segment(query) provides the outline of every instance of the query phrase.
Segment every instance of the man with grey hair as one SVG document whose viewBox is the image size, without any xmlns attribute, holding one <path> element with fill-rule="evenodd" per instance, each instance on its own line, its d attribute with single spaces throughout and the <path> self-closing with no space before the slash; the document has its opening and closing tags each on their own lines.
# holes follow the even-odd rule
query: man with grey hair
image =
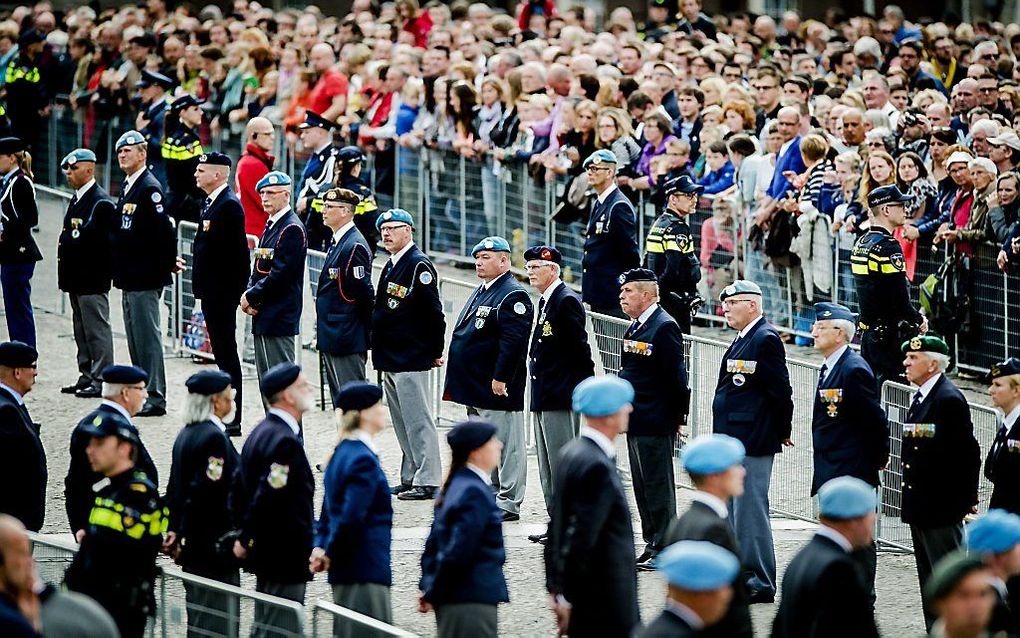
<svg viewBox="0 0 1020 638">
<path fill-rule="evenodd" d="M 950 362 L 949 349 L 945 341 L 935 336 L 917 336 L 903 343 L 900 349 L 906 354 L 903 363 L 908 381 L 917 387 L 902 426 L 901 459 L 902 463 L 901 516 L 903 523 L 909 524 L 920 588 L 922 593 L 935 565 L 944 556 L 961 546 L 964 517 L 977 512 L 980 451 L 974 435 L 969 405 L 961 392 L 944 374 Z M 926 608 L 923 614 L 929 631 L 935 619 Z"/>
<path fill-rule="evenodd" d="M 893 104 L 889 101 L 890 91 L 889 83 L 884 76 L 876 72 L 864 74 L 864 79 L 861 86 L 861 91 L 864 97 L 865 104 L 868 109 L 876 109 L 888 116 L 890 128 L 895 129 L 897 124 L 900 113 Z"/>
</svg>

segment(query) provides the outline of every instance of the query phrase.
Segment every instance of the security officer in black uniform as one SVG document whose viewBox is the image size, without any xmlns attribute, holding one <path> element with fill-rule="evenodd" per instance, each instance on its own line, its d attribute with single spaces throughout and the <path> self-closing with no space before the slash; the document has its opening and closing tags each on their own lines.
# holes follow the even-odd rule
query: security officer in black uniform
<svg viewBox="0 0 1020 638">
<path fill-rule="evenodd" d="M 102 605 L 112 616 L 123 638 L 142 638 L 148 618 L 155 613 L 154 583 L 157 572 L 155 561 L 161 547 L 168 514 L 153 480 L 137 468 L 134 460 L 141 445 L 137 430 L 118 417 L 103 415 L 84 425 L 80 433 L 88 439 L 87 453 L 92 470 L 105 477 L 105 485 L 96 492 L 80 546 L 64 578 L 68 589 L 88 595 Z"/>
<path fill-rule="evenodd" d="M 345 146 L 336 153 L 336 185 L 353 192 L 361 198 L 359 203 L 355 210 L 354 222 L 367 242 L 374 258 L 380 238 L 380 234 L 376 224 L 379 214 L 378 205 L 373 190 L 361 179 L 365 158 L 360 148 L 356 146 Z"/>
<path fill-rule="evenodd" d="M 5 99 L 7 115 L 11 123 L 11 131 L 22 137 L 27 147 L 35 151 L 40 132 L 44 130 L 44 120 L 48 115 L 48 99 L 46 80 L 41 73 L 44 68 L 41 61 L 45 46 L 45 35 L 36 29 L 28 29 L 18 37 L 18 54 L 12 58 L 5 71 Z"/>
<path fill-rule="evenodd" d="M 236 339 L 236 315 L 240 297 L 244 291 L 250 276 L 249 256 L 243 207 L 229 185 L 231 159 L 222 153 L 210 153 L 199 157 L 194 179 L 204 195 L 201 205 L 199 222 L 193 244 L 192 286 L 194 297 L 200 300 L 213 353 L 218 367 L 230 375 L 231 384 L 236 391 L 236 410 L 232 421 L 226 424 L 228 435 L 241 436 L 242 381 L 241 368 Z"/>
<path fill-rule="evenodd" d="M 162 158 L 162 143 L 164 132 L 164 122 L 169 106 L 166 93 L 172 90 L 175 84 L 174 80 L 164 75 L 146 69 L 142 71 L 140 80 L 136 84 L 141 102 L 141 108 L 136 118 L 136 128 L 147 140 L 147 154 L 150 168 L 161 183 L 166 182 L 166 168 Z"/>
<path fill-rule="evenodd" d="M 8 331 L 12 340 L 21 341 L 34 347 L 36 343 L 36 333 L 31 298 L 31 282 L 37 263 L 43 258 L 32 235 L 32 228 L 38 225 L 39 214 L 30 168 L 30 157 L 26 152 L 24 142 L 16 137 L 0 138 L 0 284 L 2 288 Z"/>
<path fill-rule="evenodd" d="M 47 480 L 48 476 L 45 450 L 40 438 L 40 427 L 33 422 L 24 401 L 24 395 L 31 391 L 35 383 L 38 354 L 35 348 L 20 342 L 0 342 L 0 463 L 5 470 L 18 483 L 0 491 L 0 513 L 10 514 L 19 519 L 28 530 L 38 532 L 44 521 Z"/>
<path fill-rule="evenodd" d="M 644 263 L 645 267 L 655 273 L 659 281 L 660 304 L 675 320 L 684 334 L 690 334 L 692 314 L 700 303 L 696 287 L 701 277 L 700 263 L 696 254 L 694 236 L 685 218 L 694 211 L 703 188 L 686 175 L 681 175 L 666 182 L 662 189 L 667 206 L 653 224 L 646 239 Z"/>
<path fill-rule="evenodd" d="M 677 436 L 686 422 L 689 411 L 690 393 L 683 351 L 683 336 L 677 324 L 658 304 L 659 297 L 655 274 L 646 269 L 632 269 L 620 275 L 620 305 L 625 314 L 633 320 L 623 338 L 620 377 L 633 384 L 635 396 L 627 434 L 628 451 L 636 501 L 640 516 L 645 547 L 637 562 L 639 569 L 651 569 L 654 557 L 665 548 L 666 531 L 676 512 L 675 481 L 673 467 L 673 458 Z"/>
<path fill-rule="evenodd" d="M 183 220 L 194 222 L 198 221 L 201 203 L 205 195 L 195 184 L 195 170 L 204 151 L 198 132 L 203 117 L 201 106 L 204 102 L 196 99 L 191 94 L 186 94 L 172 101 L 164 121 L 164 133 L 161 145 L 161 155 L 166 169 L 166 209 L 168 214 L 179 222 Z"/>
<path fill-rule="evenodd" d="M 995 406 L 1003 412 L 1004 416 L 1000 424 L 995 438 L 985 460 L 984 475 L 994 485 L 989 504 L 989 509 L 1003 509 L 1015 514 L 1020 514 L 1020 490 L 1015 489 L 1020 483 L 1020 428 L 1015 426 L 1020 416 L 1020 359 L 1012 357 L 993 366 L 990 372 L 992 381 L 989 393 Z"/>
<path fill-rule="evenodd" d="M 919 333 L 927 332 L 927 320 L 911 305 L 903 253 L 898 241 L 893 236 L 893 231 L 906 223 L 905 203 L 911 201 L 913 196 L 901 193 L 895 184 L 873 189 L 868 196 L 872 227 L 855 242 L 850 258 L 860 309 L 859 326 L 863 332 L 861 339 L 861 353 L 875 374 L 879 387 L 887 380 L 902 381 L 902 358 L 899 351 L 899 344 Z"/>
<path fill-rule="evenodd" d="M 220 539 L 236 528 L 235 517 L 230 505 L 230 499 L 240 458 L 226 432 L 224 420 L 236 409 L 231 376 L 222 370 L 203 370 L 191 376 L 186 383 L 188 391 L 184 412 L 186 424 L 175 440 L 166 498 L 170 513 L 167 536 L 163 548 L 186 572 L 234 585 L 239 585 L 238 565 L 232 554 L 232 547 L 223 547 Z M 239 616 L 239 600 L 235 597 L 185 583 L 188 606 L 188 631 L 200 635 L 236 636 Z"/>
<path fill-rule="evenodd" d="M 104 398 L 102 404 L 83 418 L 71 433 L 68 474 L 65 479 L 65 508 L 72 533 L 80 543 L 88 523 L 88 516 L 97 491 L 105 485 L 102 474 L 90 466 L 87 452 L 90 436 L 85 429 L 97 422 L 117 421 L 118 427 L 137 431 L 131 420 L 143 405 L 146 397 L 146 384 L 148 377 L 144 370 L 133 366 L 110 365 L 102 373 Z M 155 466 L 139 435 L 136 445 L 136 469 L 146 475 L 153 484 L 158 485 L 158 474 Z"/>
<path fill-rule="evenodd" d="M 336 124 L 311 111 L 305 113 L 305 121 L 299 125 L 300 138 L 305 150 L 312 154 L 305 166 L 297 186 L 295 198 L 295 209 L 308 232 L 309 249 L 321 251 L 327 250 L 330 234 L 321 217 L 321 207 L 314 201 L 329 189 L 334 187 L 336 180 L 337 149 L 332 142 L 332 137 Z"/>
</svg>

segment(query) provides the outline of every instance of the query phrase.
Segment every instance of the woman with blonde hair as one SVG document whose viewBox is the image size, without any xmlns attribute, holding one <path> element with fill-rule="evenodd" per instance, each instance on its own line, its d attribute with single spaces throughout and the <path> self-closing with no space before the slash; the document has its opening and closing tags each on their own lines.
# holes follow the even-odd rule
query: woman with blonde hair
<svg viewBox="0 0 1020 638">
<path fill-rule="evenodd" d="M 641 154 L 641 147 L 635 139 L 630 117 L 623 109 L 612 107 L 599 110 L 596 125 L 596 148 L 608 148 L 616 155 L 618 162 L 618 172 L 623 171 L 637 162 Z"/>
<path fill-rule="evenodd" d="M 997 433 L 986 460 L 985 474 L 994 485 L 989 505 L 990 509 L 1003 509 L 1015 514 L 1020 514 L 1020 493 L 1015 489 L 1020 475 L 1020 455 L 1015 454 L 1020 447 L 1020 428 L 1016 427 L 1020 411 L 1020 359 L 1010 358 L 991 367 L 991 384 L 989 388 L 989 394 L 994 406 L 1002 412 Z"/>
<path fill-rule="evenodd" d="M 43 258 L 30 230 L 37 225 L 39 220 L 32 169 L 32 159 L 22 140 L 16 137 L 0 137 L 0 173 L 3 177 L 3 188 L 0 194 L 0 214 L 2 218 L 2 231 L 0 235 L 0 280 L 10 341 L 22 341 L 32 347 L 36 346 L 36 334 L 31 299 L 31 282 L 36 263 Z"/>
</svg>

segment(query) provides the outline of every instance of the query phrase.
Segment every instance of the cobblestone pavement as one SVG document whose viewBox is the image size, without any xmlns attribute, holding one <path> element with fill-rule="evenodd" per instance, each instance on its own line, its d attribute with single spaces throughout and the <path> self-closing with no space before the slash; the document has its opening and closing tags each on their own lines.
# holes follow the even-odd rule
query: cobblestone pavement
<svg viewBox="0 0 1020 638">
<path fill-rule="evenodd" d="M 61 304 L 55 289 L 54 245 L 62 211 L 57 204 L 42 196 L 41 231 L 36 237 L 47 259 L 40 264 L 34 279 L 34 304 L 55 312 L 38 311 L 36 318 L 39 335 L 40 364 L 37 384 L 26 400 L 33 418 L 42 424 L 42 436 L 49 460 L 49 489 L 44 533 L 69 539 L 63 500 L 63 479 L 67 470 L 69 433 L 79 419 L 97 403 L 59 394 L 59 387 L 74 382 L 77 375 L 69 315 L 58 314 Z M 552 635 L 553 625 L 544 590 L 544 572 L 541 547 L 529 542 L 526 536 L 543 530 L 546 520 L 536 465 L 532 456 L 528 468 L 529 486 L 520 521 L 504 525 L 508 558 L 505 569 L 512 602 L 500 608 L 500 634 L 526 636 Z M 393 586 L 394 624 L 421 635 L 435 635 L 434 619 L 416 612 L 418 563 L 431 520 L 432 503 L 394 501 Z M 923 636 L 915 570 L 911 556 L 883 554 L 879 556 L 877 613 L 884 636 Z M 169 473 L 170 454 L 174 438 L 182 425 L 180 407 L 184 379 L 201 367 L 187 358 L 167 357 L 168 411 L 165 417 L 140 419 L 136 422 L 160 472 L 162 487 Z M 316 410 L 305 419 L 307 451 L 313 465 L 323 460 L 336 442 L 335 427 L 330 412 Z M 798 548 L 811 536 L 811 523 L 774 519 L 773 524 L 780 575 Z M 639 574 L 639 592 L 643 619 L 648 622 L 660 611 L 664 595 L 664 583 L 657 573 Z M 391 430 L 379 435 L 381 463 L 393 483 L 396 479 L 401 453 Z M 247 435 L 262 413 L 254 378 L 245 380 L 244 430 Z M 752 609 L 757 634 L 767 634 L 777 606 L 760 604 Z M 461 407 L 444 403 L 442 413 L 445 427 L 465 415 Z M 328 586 L 320 575 L 309 589 L 309 597 L 328 598 Z M 473 272 L 442 267 L 440 274 L 472 282 Z M 115 309 L 114 330 L 122 332 L 118 293 L 114 292 L 110 305 Z M 114 340 L 118 361 L 127 361 L 126 341 L 120 335 Z M 462 294 L 449 304 L 448 312 L 458 313 L 466 295 Z M 690 503 L 689 491 L 679 490 L 678 500 L 681 511 Z M 302 351 L 305 368 L 315 365 L 314 353 Z M 317 473 L 316 510 L 321 496 L 321 473 Z M 721 336 L 720 330 L 705 330 L 706 336 Z M 617 456 L 626 465 L 627 453 Z M 6 335 L 6 325 L 1 325 L 0 335 Z"/>
</svg>

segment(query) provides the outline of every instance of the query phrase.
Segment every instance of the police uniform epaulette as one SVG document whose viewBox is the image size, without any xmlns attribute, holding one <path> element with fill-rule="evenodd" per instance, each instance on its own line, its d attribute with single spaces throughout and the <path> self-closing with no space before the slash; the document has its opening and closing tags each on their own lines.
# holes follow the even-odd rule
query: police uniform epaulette
<svg viewBox="0 0 1020 638">
<path fill-rule="evenodd" d="M 156 490 L 157 489 L 155 485 L 143 471 L 135 471 L 132 475 L 129 485 L 132 490 L 143 492 Z"/>
</svg>

